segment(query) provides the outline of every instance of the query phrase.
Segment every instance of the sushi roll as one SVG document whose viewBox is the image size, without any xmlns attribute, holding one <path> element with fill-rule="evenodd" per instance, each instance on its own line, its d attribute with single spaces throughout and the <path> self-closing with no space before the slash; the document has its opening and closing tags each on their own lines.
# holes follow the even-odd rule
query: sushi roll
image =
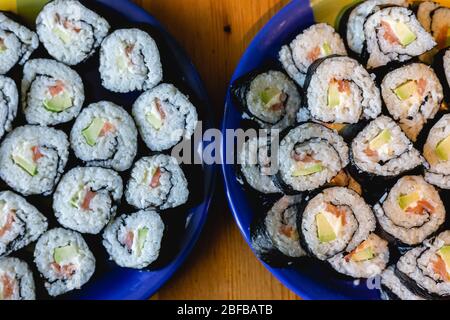
<svg viewBox="0 0 450 320">
<path fill-rule="evenodd" d="M 444 98 L 443 88 L 437 76 L 431 67 L 421 63 L 413 63 L 397 69 L 396 69 L 385 76 L 381 84 L 382 95 L 387 108 L 394 120 L 398 121 L 401 128 L 412 141 L 416 141 L 419 134 L 424 126 L 429 120 L 434 118 L 440 108 Z"/>
<path fill-rule="evenodd" d="M 46 231 L 48 226 L 47 219 L 33 206 L 20 196 L 10 191 L 0 192 L 0 256 L 4 256 L 23 248 L 24 247 L 35 241 Z"/>
<path fill-rule="evenodd" d="M 139 209 L 157 208 L 161 210 L 173 208 L 177 207 L 187 202 L 189 195 L 188 184 L 184 174 L 176 159 L 167 155 L 160 154 L 154 156 L 142 158 L 136 162 L 131 172 L 131 177 L 128 182 L 125 194 L 127 202 L 131 205 Z"/>
<path fill-rule="evenodd" d="M 370 233 L 374 231 L 376 226 L 376 222 L 375 217 L 371 209 L 366 203 L 363 198 L 353 191 L 349 189 L 341 187 L 332 187 L 324 190 L 310 200 L 299 217 L 299 231 L 303 247 L 313 256 L 320 260 L 324 261 L 344 252 L 353 252 L 361 243 L 369 238 Z"/>
<path fill-rule="evenodd" d="M 0 74 L 5 74 L 8 72 L 17 64 L 23 65 L 28 60 L 31 55 L 39 46 L 39 40 L 37 34 L 24 26 L 11 19 L 10 16 L 0 12 Z"/>
<path fill-rule="evenodd" d="M 421 246 L 412 249 L 402 256 L 397 263 L 396 268 L 396 274 L 401 280 L 404 285 L 413 293 L 427 299 L 450 299 L 450 274 L 448 270 L 450 270 L 450 231 L 444 231 L 436 237 L 427 241 Z"/>
<path fill-rule="evenodd" d="M 113 223 L 108 226 L 103 235 L 103 244 L 112 260 L 117 264 L 122 267 L 138 269 L 146 268 L 159 258 L 165 227 L 165 226 L 160 216 L 154 211 L 140 211 L 129 215 L 122 215 L 116 219 Z"/>
<path fill-rule="evenodd" d="M 418 151 L 414 148 L 412 143 L 398 125 L 390 118 L 386 116 L 381 116 L 371 122 L 356 136 L 351 145 L 351 153 L 352 161 L 359 173 L 363 172 L 367 174 L 386 177 L 394 177 L 411 170 L 423 164 L 423 159 Z"/>
<path fill-rule="evenodd" d="M 445 7 L 433 2 L 427 1 L 421 2 L 418 8 L 417 15 L 418 19 L 426 31 L 431 33 L 437 44 L 438 49 L 446 48 L 446 47 L 450 46 L 450 8 Z"/>
<path fill-rule="evenodd" d="M 314 120 L 329 123 L 342 123 L 353 124 L 358 122 L 363 119 L 375 119 L 381 112 L 381 97 L 380 92 L 371 75 L 355 60 L 349 57 L 337 56 L 333 56 L 318 61 L 309 69 L 304 89 L 305 91 L 305 104 Z"/>
<path fill-rule="evenodd" d="M 303 196 L 282 196 L 262 218 L 258 217 L 251 227 L 251 244 L 253 249 L 258 257 L 270 265 L 275 266 L 285 265 L 297 259 L 306 255 L 305 251 L 301 246 L 299 241 L 300 237 L 298 232 L 297 225 L 299 206 L 303 199 Z"/>
<path fill-rule="evenodd" d="M 35 285 L 32 273 L 27 263 L 19 259 L 11 257 L 7 257 L 5 258 L 0 258 L 0 300 L 35 300 Z"/>
<path fill-rule="evenodd" d="M 190 139 L 193 134 L 198 122 L 198 116 L 195 106 L 174 86 L 170 84 L 162 84 L 139 96 L 133 106 L 132 113 L 142 138 L 150 150 L 155 151 L 163 151 L 169 149 L 177 144 L 183 139 Z"/>
<path fill-rule="evenodd" d="M 325 127 L 319 124 L 311 123 L 305 123 L 290 130 L 282 140 L 279 147 L 278 158 L 279 170 L 276 176 L 276 181 L 281 189 L 286 192 L 295 193 L 306 191 L 311 191 L 324 185 L 332 180 L 349 162 L 348 147 L 341 136 L 336 132 Z"/>
<path fill-rule="evenodd" d="M 93 167 L 79 167 L 73 169 L 64 175 L 56 189 L 53 199 L 53 209 L 58 222 L 63 226 L 81 233 L 98 234 L 108 223 L 115 216 L 118 204 L 122 198 L 123 190 L 122 178 L 115 171 L 108 169 Z"/>
<path fill-rule="evenodd" d="M 82 5 L 79 1 L 71 0 L 56 0 L 47 4 L 39 14 L 36 20 L 36 27 L 39 38 L 50 55 L 57 60 L 69 65 L 76 65 L 84 61 L 94 54 L 108 33 L 110 28 L 108 22 L 103 18 L 94 12 Z"/>
<path fill-rule="evenodd" d="M 421 243 L 437 231 L 444 222 L 446 217 L 446 210 L 437 190 L 420 176 L 405 176 L 398 180 L 392 189 L 374 207 L 374 211 L 380 226 L 391 237 L 407 245 L 416 245 Z"/>
<path fill-rule="evenodd" d="M 148 90 L 154 87 L 162 81 L 163 71 L 158 48 L 156 43 L 152 37 L 147 33 L 138 29 L 123 29 L 117 30 L 106 38 L 101 45 L 100 56 L 100 73 L 103 86 L 110 91 L 121 93 L 125 93 L 138 90 L 139 91 Z"/>
<path fill-rule="evenodd" d="M 45 59 L 37 59 L 28 61 L 24 67 L 21 89 L 22 95 L 22 108 L 28 123 L 47 126 L 56 125 L 70 121 L 77 117 L 80 112 L 85 99 L 83 83 L 80 77 L 75 71 L 63 64 L 53 60 Z"/>
<path fill-rule="evenodd" d="M 338 272 L 345 275 L 355 278 L 370 278 L 381 274 L 386 267 L 389 261 L 389 253 L 388 242 L 375 234 L 371 233 L 368 238 L 359 244 L 356 248 L 349 252 L 343 253 L 342 252 L 328 259 L 329 264 Z"/>
<path fill-rule="evenodd" d="M 18 92 L 17 87 L 14 81 L 8 77 L 0 76 L 0 139 L 3 137 L 5 133 L 11 131 L 12 127 L 12 123 L 16 117 L 17 113 L 18 105 Z"/>
<path fill-rule="evenodd" d="M 45 287 L 49 295 L 54 297 L 76 289 L 80 289 L 91 277 L 95 270 L 96 261 L 93 255 L 82 236 L 79 233 L 61 228 L 56 228 L 46 232 L 45 234 L 41 236 L 36 245 L 34 253 L 34 261 L 39 272 L 45 280 Z"/>
<path fill-rule="evenodd" d="M 332 55 L 347 55 L 345 44 L 337 32 L 330 25 L 323 23 L 313 25 L 306 29 L 300 34 L 289 44 L 282 47 L 279 53 L 279 60 L 290 77 L 296 81 L 299 86 L 303 87 L 308 69 L 312 63 L 319 59 Z"/>
<path fill-rule="evenodd" d="M 231 90 L 234 99 L 237 105 L 243 110 L 243 118 L 249 118 L 257 122 L 261 127 L 266 128 L 283 129 L 294 124 L 296 120 L 296 115 L 301 103 L 301 96 L 294 82 L 291 80 L 282 72 L 274 70 L 270 70 L 262 73 L 252 73 L 247 75 L 233 83 Z"/>
<path fill-rule="evenodd" d="M 83 110 L 77 119 L 71 131 L 70 141 L 76 157 L 90 165 L 111 168 L 117 171 L 124 171 L 130 168 L 137 153 L 137 130 L 134 122 L 131 116 L 121 107 L 111 102 L 102 101 L 90 105 Z"/>
<path fill-rule="evenodd" d="M 427 32 L 423 28 L 412 11 L 406 8 L 400 7 L 388 7 L 379 10 L 368 17 L 364 25 L 364 35 L 366 39 L 364 49 L 363 56 L 367 58 L 367 68 L 372 69 L 386 65 L 391 62 L 396 61 L 403 62 L 420 55 L 432 49 L 436 44 L 432 36 Z"/>
<path fill-rule="evenodd" d="M 444 189 L 450 189 L 450 119 L 450 115 L 444 115 L 431 129 L 423 149 L 423 154 L 429 166 L 426 171 L 425 175 L 425 179 L 430 183 Z"/>
<path fill-rule="evenodd" d="M 408 289 L 401 281 L 396 274 L 395 266 L 389 266 L 381 275 L 381 296 L 383 300 L 423 300 L 425 299 L 417 295 Z"/>
<path fill-rule="evenodd" d="M 17 128 L 7 135 L 0 146 L 0 177 L 14 190 L 26 196 L 39 194 L 48 195 L 51 193 L 58 182 L 68 160 L 69 148 L 69 143 L 65 133 L 56 129 L 38 126 L 33 126 L 27 125 Z"/>
</svg>

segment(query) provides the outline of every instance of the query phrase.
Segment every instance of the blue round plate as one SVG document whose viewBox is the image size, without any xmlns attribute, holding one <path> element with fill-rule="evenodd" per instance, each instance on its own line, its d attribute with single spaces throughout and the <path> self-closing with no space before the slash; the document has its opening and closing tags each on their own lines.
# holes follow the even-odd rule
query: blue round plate
<svg viewBox="0 0 450 320">
<path fill-rule="evenodd" d="M 308 0 L 293 0 L 270 20 L 256 36 L 244 54 L 232 78 L 231 82 L 262 65 L 266 60 L 276 60 L 281 46 L 289 42 L 304 29 L 315 23 L 315 16 Z M 286 268 L 273 268 L 264 264 L 267 269 L 273 274 L 286 286 L 304 299 L 379 299 L 379 294 L 377 290 L 368 290 L 365 281 L 359 281 L 346 280 L 337 277 L 326 268 L 312 261 L 306 261 L 301 266 Z M 241 231 L 249 245 L 251 241 L 249 229 L 254 214 L 251 208 L 250 203 L 237 179 L 234 165 L 226 164 L 224 158 L 222 167 L 228 200 L 234 216 Z M 223 136 L 226 137 L 225 130 L 239 128 L 241 120 L 241 114 L 232 102 L 228 91 L 222 128 Z M 227 145 L 233 142 L 223 139 L 222 158 L 226 155 Z M 328 2 L 323 0 L 315 2 Z"/>
</svg>

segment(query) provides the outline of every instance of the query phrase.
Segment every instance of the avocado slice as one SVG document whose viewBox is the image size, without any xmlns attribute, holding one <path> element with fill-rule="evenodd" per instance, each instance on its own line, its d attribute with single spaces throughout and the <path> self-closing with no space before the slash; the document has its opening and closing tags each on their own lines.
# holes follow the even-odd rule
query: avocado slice
<svg viewBox="0 0 450 320">
<path fill-rule="evenodd" d="M 374 258 L 374 253 L 372 247 L 369 246 L 352 254 L 350 260 L 354 261 L 355 262 L 360 262 L 370 260 Z"/>
<path fill-rule="evenodd" d="M 438 252 L 439 256 L 443 259 L 446 266 L 446 269 L 449 270 L 450 268 L 450 245 L 446 245 L 442 247 L 438 250 Z"/>
<path fill-rule="evenodd" d="M 50 99 L 48 99 L 44 100 L 44 107 L 49 111 L 58 113 L 63 111 L 67 109 L 72 106 L 72 99 L 69 93 L 68 92 L 64 92 Z"/>
<path fill-rule="evenodd" d="M 329 42 L 324 42 L 322 46 L 321 47 L 322 55 L 324 56 L 328 56 L 332 54 L 332 50 L 329 44 L 327 43 Z"/>
<path fill-rule="evenodd" d="M 99 118 L 94 118 L 91 124 L 85 129 L 82 132 L 87 144 L 92 147 L 96 145 L 97 141 L 98 138 L 103 128 L 105 122 L 103 119 Z"/>
<path fill-rule="evenodd" d="M 417 37 L 408 26 L 404 23 L 399 21 L 400 22 L 395 22 L 391 23 L 391 26 L 396 36 L 399 40 L 400 44 L 405 47 L 412 43 L 413 42 L 417 39 Z"/>
<path fill-rule="evenodd" d="M 149 230 L 147 227 L 143 227 L 145 228 L 140 228 L 138 231 L 137 246 L 137 250 L 138 256 L 140 256 L 145 243 L 147 239 L 147 237 Z"/>
<path fill-rule="evenodd" d="M 263 104 L 265 108 L 269 109 L 273 106 L 277 104 L 283 103 L 282 98 L 283 92 L 279 89 L 275 87 L 270 87 L 265 89 L 260 93 L 260 97 Z"/>
<path fill-rule="evenodd" d="M 1 38 L 0 40 L 0 53 L 4 53 L 7 49 L 6 45 L 5 45 L 3 40 Z"/>
<path fill-rule="evenodd" d="M 447 161 L 449 160 L 450 150 L 450 136 L 449 136 L 438 143 L 435 150 L 436 154 L 441 161 Z"/>
<path fill-rule="evenodd" d="M 158 130 L 162 127 L 163 123 L 162 119 L 161 118 L 157 113 L 152 110 L 152 111 L 146 114 L 146 119 L 149 123 L 151 125 L 156 129 L 154 130 Z"/>
<path fill-rule="evenodd" d="M 450 27 L 447 29 L 447 33 L 446 42 L 445 46 L 448 47 L 450 46 Z"/>
<path fill-rule="evenodd" d="M 411 204 L 420 200 L 420 196 L 418 192 L 417 191 L 409 194 L 399 196 L 398 199 L 398 203 L 400 207 L 403 211 L 408 208 Z"/>
<path fill-rule="evenodd" d="M 328 101 L 327 103 L 329 107 L 335 107 L 339 105 L 340 103 L 340 96 L 339 87 L 338 83 L 334 82 L 331 82 L 328 88 Z"/>
<path fill-rule="evenodd" d="M 52 30 L 53 33 L 65 43 L 63 44 L 69 44 L 71 41 L 71 37 L 70 37 L 69 33 L 63 30 L 59 27 L 54 27 Z"/>
<path fill-rule="evenodd" d="M 62 262 L 69 261 L 78 255 L 78 247 L 75 245 L 71 244 L 66 246 L 55 248 L 53 254 L 54 261 L 58 264 L 61 264 Z"/>
<path fill-rule="evenodd" d="M 84 189 L 84 186 L 80 186 L 78 190 L 70 200 L 70 204 L 75 208 L 79 208 L 80 206 L 80 202 L 82 193 Z"/>
<path fill-rule="evenodd" d="M 318 237 L 320 242 L 323 243 L 329 242 L 334 240 L 338 237 L 337 236 L 335 232 L 334 229 L 328 220 L 325 213 L 320 213 L 316 215 L 316 221 Z"/>
<path fill-rule="evenodd" d="M 24 170 L 30 175 L 32 176 L 36 176 L 38 173 L 37 166 L 34 162 L 27 160 L 20 156 L 16 155 L 12 156 L 14 163 Z"/>
<path fill-rule="evenodd" d="M 388 129 L 384 129 L 381 133 L 376 136 L 369 144 L 369 148 L 372 150 L 377 150 L 387 143 L 389 143 L 392 138 L 392 135 L 390 130 Z"/>
<path fill-rule="evenodd" d="M 397 87 L 394 91 L 398 98 L 403 101 L 409 99 L 412 95 L 418 91 L 417 88 L 417 82 L 413 80 L 410 80 Z"/>
<path fill-rule="evenodd" d="M 316 163 L 308 166 L 300 166 L 293 172 L 293 176 L 295 177 L 312 175 L 312 174 L 320 172 L 324 170 L 324 168 L 322 164 L 320 163 Z"/>
</svg>

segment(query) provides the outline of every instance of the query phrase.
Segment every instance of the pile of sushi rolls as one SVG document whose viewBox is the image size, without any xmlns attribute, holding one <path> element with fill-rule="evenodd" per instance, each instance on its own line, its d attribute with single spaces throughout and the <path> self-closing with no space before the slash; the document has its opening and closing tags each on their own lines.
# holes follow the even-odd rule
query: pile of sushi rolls
<svg viewBox="0 0 450 320">
<path fill-rule="evenodd" d="M 295 83 L 286 75 L 283 72 L 275 70 L 269 70 L 262 73 L 252 73 L 236 81 L 231 88 L 234 99 L 244 112 L 244 117 L 249 118 L 257 122 L 261 127 L 266 128 L 283 129 L 294 124 L 296 120 L 296 115 L 301 104 L 301 96 Z"/>
<path fill-rule="evenodd" d="M 281 189 L 287 193 L 297 193 L 305 191 L 311 191 L 320 187 L 331 181 L 349 162 L 349 152 L 348 147 L 341 136 L 337 132 L 315 123 L 304 123 L 288 131 L 284 138 L 281 140 L 278 155 L 279 170 L 275 179 Z"/>
<path fill-rule="evenodd" d="M 35 241 L 46 231 L 48 226 L 47 219 L 33 206 L 20 196 L 10 191 L 0 192 L 0 256 L 7 255 L 20 249 Z"/>
<path fill-rule="evenodd" d="M 243 144 L 240 154 L 240 171 L 245 182 L 260 193 L 269 194 L 281 193 L 280 189 L 274 181 L 274 177 L 278 170 L 277 159 L 276 155 L 272 155 L 271 145 L 272 137 L 269 130 L 264 132 L 266 133 L 259 136 L 252 137 Z"/>
<path fill-rule="evenodd" d="M 306 255 L 305 251 L 301 246 L 299 233 L 297 229 L 297 225 L 299 206 L 304 197 L 300 195 L 294 196 L 284 196 L 279 199 L 267 213 L 261 219 L 257 219 L 251 228 L 252 247 L 259 258 L 271 265 L 276 266 L 284 262 L 288 263 Z"/>
<path fill-rule="evenodd" d="M 305 91 L 305 103 L 313 119 L 319 121 L 329 123 L 348 123 L 353 124 L 358 122 L 363 119 L 375 119 L 381 112 L 381 97 L 380 92 L 373 79 L 366 69 L 355 60 L 351 58 L 343 56 L 332 56 L 316 61 L 309 69 L 304 89 Z"/>
<path fill-rule="evenodd" d="M 79 75 L 73 70 L 65 65 L 54 60 L 46 59 L 35 59 L 27 62 L 24 67 L 21 89 L 22 95 L 22 108 L 28 123 L 48 126 L 52 125 L 56 125 L 70 121 L 77 117 L 80 112 L 85 99 L 83 83 Z"/>
<path fill-rule="evenodd" d="M 436 43 L 431 35 L 425 31 L 417 19 L 413 11 L 403 7 L 392 7 L 383 8 L 369 16 L 364 24 L 364 30 L 365 42 L 363 55 L 367 60 L 367 68 L 371 69 L 383 66 L 394 61 L 403 62 L 420 55 L 430 50 L 436 46 Z"/>
<path fill-rule="evenodd" d="M 401 280 L 404 285 L 413 293 L 427 299 L 450 299 L 450 231 L 444 231 L 434 238 L 430 240 L 425 241 L 423 245 L 412 249 L 404 254 L 399 260 L 396 265 L 396 274 Z"/>
<path fill-rule="evenodd" d="M 60 224 L 65 227 L 82 233 L 97 234 L 110 222 L 111 218 L 115 216 L 118 203 L 121 199 L 123 192 L 123 186 L 121 177 L 113 170 L 95 167 L 78 167 L 71 170 L 62 177 L 61 181 L 57 187 L 53 197 L 53 208 L 57 219 Z"/>
<path fill-rule="evenodd" d="M 38 270 L 45 280 L 45 286 L 49 295 L 54 297 L 79 288 L 89 280 L 95 271 L 95 260 L 94 256 L 83 238 L 79 233 L 61 228 L 56 228 L 48 231 L 40 237 L 36 244 L 34 255 L 34 260 Z"/>
<path fill-rule="evenodd" d="M 135 163 L 131 172 L 131 176 L 128 182 L 125 194 L 127 202 L 131 205 L 139 209 L 157 208 L 161 210 L 174 208 L 187 202 L 189 196 L 188 183 L 182 169 L 175 158 L 164 154 L 160 154 L 154 156 L 142 158 Z"/>
<path fill-rule="evenodd" d="M 422 297 L 417 295 L 407 288 L 402 282 L 396 274 L 395 266 L 389 266 L 381 275 L 381 296 L 383 300 L 425 300 Z"/>
<path fill-rule="evenodd" d="M 12 129 L 12 123 L 16 117 L 17 113 L 18 105 L 18 100 L 19 100 L 17 87 L 14 81 L 8 77 L 0 76 L 0 140 L 4 135 L 4 134 Z"/>
<path fill-rule="evenodd" d="M 417 138 L 422 129 L 429 119 L 433 119 L 439 110 L 444 97 L 443 89 L 437 76 L 431 67 L 421 63 L 413 63 L 394 70 L 386 75 L 382 81 L 381 85 L 382 95 L 387 108 L 394 120 L 398 121 L 401 128 L 412 141 L 416 141 Z"/>
<path fill-rule="evenodd" d="M 426 171 L 425 175 L 425 179 L 430 183 L 444 189 L 450 189 L 450 115 L 447 114 L 442 117 L 433 127 L 430 131 L 423 149 L 423 154 L 429 166 Z"/>
<path fill-rule="evenodd" d="M 147 90 L 152 88 L 162 81 L 163 71 L 158 48 L 156 43 L 152 37 L 144 31 L 134 28 L 132 29 L 123 29 L 117 30 L 107 37 L 102 43 L 100 53 L 100 72 L 103 86 L 110 91 L 121 93 L 127 93 L 127 92 Z"/>
<path fill-rule="evenodd" d="M 359 171 L 373 176 L 394 177 L 406 172 L 414 169 L 423 164 L 423 159 L 419 152 L 414 148 L 412 143 L 401 129 L 399 125 L 390 118 L 386 116 L 381 116 L 368 124 L 356 137 L 352 142 L 351 147 L 351 155 L 353 163 Z"/>
<path fill-rule="evenodd" d="M 106 20 L 94 12 L 82 5 L 79 1 L 71 0 L 56 0 L 47 4 L 41 11 L 36 20 L 36 27 L 39 38 L 50 55 L 57 60 L 69 65 L 77 65 L 93 55 L 108 33 L 110 26 Z"/>
<path fill-rule="evenodd" d="M 27 263 L 17 258 L 9 257 L 0 258 L 0 300 L 35 300 L 35 285 L 32 273 Z"/>
<path fill-rule="evenodd" d="M 420 22 L 426 31 L 431 33 L 437 43 L 438 50 L 450 46 L 450 9 L 446 7 L 440 5 L 434 2 L 425 1 L 420 3 L 417 12 L 417 17 Z"/>
<path fill-rule="evenodd" d="M 332 55 L 345 55 L 347 54 L 344 42 L 339 35 L 332 27 L 324 23 L 318 23 L 306 29 L 300 34 L 289 44 L 282 47 L 279 53 L 279 59 L 289 76 L 296 81 L 299 86 L 303 87 L 308 69 L 312 63 L 319 59 Z"/>
<path fill-rule="evenodd" d="M 7 135 L 0 146 L 0 176 L 11 188 L 25 196 L 42 194 L 43 195 L 49 195 L 57 184 L 68 160 L 69 144 L 66 134 L 62 131 L 47 127 L 26 125 L 15 129 Z"/>
<path fill-rule="evenodd" d="M 76 157 L 92 166 L 98 166 L 111 168 L 117 171 L 124 171 L 130 168 L 137 153 L 137 131 L 136 126 L 131 116 L 121 107 L 111 102 L 106 101 L 102 101 L 90 105 L 84 109 L 76 120 L 71 132 L 70 141 Z"/>
<path fill-rule="evenodd" d="M 169 149 L 177 144 L 183 139 L 190 139 L 193 134 L 198 122 L 198 115 L 195 107 L 184 94 L 183 94 L 174 86 L 170 84 L 162 84 L 139 96 L 133 106 L 132 113 L 141 136 L 150 150 L 155 151 L 163 151 Z"/>
<path fill-rule="evenodd" d="M 147 211 L 139 211 L 129 215 L 122 215 L 116 219 L 106 229 L 103 235 L 103 244 L 110 256 L 119 266 L 138 269 L 146 268 L 158 259 L 164 234 L 165 226 L 159 214 L 154 211 L 149 210 Z"/>
<path fill-rule="evenodd" d="M 8 16 L 1 12 L 0 13 L 0 74 L 5 74 L 8 72 L 17 64 L 23 65 L 28 60 L 31 55 L 39 46 L 39 40 L 37 34 L 29 29 L 13 20 Z"/>
<path fill-rule="evenodd" d="M 438 192 L 436 188 L 426 182 L 422 176 L 406 176 L 399 179 L 392 189 L 381 199 L 380 203 L 374 206 L 374 211 L 379 224 L 383 230 L 402 244 L 411 245 L 416 245 L 421 243 L 437 231 L 444 222 L 446 217 L 446 210 Z"/>
</svg>

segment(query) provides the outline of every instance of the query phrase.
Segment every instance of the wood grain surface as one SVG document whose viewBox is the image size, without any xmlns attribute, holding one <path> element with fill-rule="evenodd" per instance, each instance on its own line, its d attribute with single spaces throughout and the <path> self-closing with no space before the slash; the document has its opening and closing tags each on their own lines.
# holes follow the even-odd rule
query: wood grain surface
<svg viewBox="0 0 450 320">
<path fill-rule="evenodd" d="M 212 101 L 218 127 L 223 114 L 224 98 L 229 80 L 243 52 L 257 31 L 279 10 L 286 4 L 289 0 L 134 0 L 162 22 L 166 27 L 178 40 L 185 49 L 200 72 Z M 220 176 L 219 183 L 205 228 L 198 243 L 186 262 L 173 277 L 152 299 L 298 299 L 298 297 L 287 289 L 266 270 L 253 254 L 245 242 L 234 221 L 225 198 Z"/>
</svg>

